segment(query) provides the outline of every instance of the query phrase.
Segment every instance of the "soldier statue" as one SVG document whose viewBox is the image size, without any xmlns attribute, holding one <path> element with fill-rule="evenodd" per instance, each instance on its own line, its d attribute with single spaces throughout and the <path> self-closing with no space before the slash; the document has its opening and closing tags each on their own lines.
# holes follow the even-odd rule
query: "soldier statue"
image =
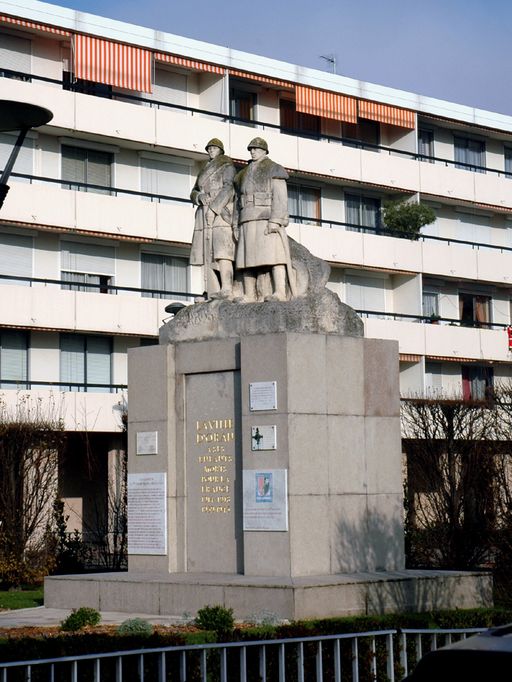
<svg viewBox="0 0 512 682">
<path fill-rule="evenodd" d="M 268 157 L 268 144 L 263 138 L 256 137 L 247 145 L 252 158 L 249 164 L 236 175 L 235 181 L 238 203 L 238 243 L 236 255 L 236 270 L 241 272 L 243 280 L 243 296 L 240 300 L 249 302 L 258 300 L 257 281 L 259 275 L 270 272 L 272 280 L 272 291 L 264 300 L 283 301 L 287 298 L 286 285 L 288 273 L 288 282 L 292 296 L 295 290 L 291 265 L 288 239 L 285 229 L 288 223 L 287 188 L 286 182 L 288 175 L 285 169 Z"/>
<path fill-rule="evenodd" d="M 235 245 L 233 231 L 234 188 L 233 183 L 236 171 L 231 158 L 225 155 L 223 143 L 218 138 L 212 138 L 205 147 L 209 158 L 198 174 L 191 196 L 192 203 L 197 206 L 190 258 L 190 265 L 204 265 L 205 290 L 209 298 L 231 299 L 233 295 L 233 263 L 235 255 Z"/>
</svg>

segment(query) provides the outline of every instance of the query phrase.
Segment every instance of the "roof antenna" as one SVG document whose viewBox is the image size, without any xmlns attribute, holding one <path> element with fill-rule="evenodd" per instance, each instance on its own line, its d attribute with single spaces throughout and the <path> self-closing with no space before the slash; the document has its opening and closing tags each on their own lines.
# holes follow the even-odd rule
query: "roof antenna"
<svg viewBox="0 0 512 682">
<path fill-rule="evenodd" d="M 323 59 L 330 64 L 332 69 L 332 73 L 336 74 L 336 64 L 337 60 L 335 54 L 328 54 L 326 55 L 320 55 L 320 58 Z"/>
</svg>

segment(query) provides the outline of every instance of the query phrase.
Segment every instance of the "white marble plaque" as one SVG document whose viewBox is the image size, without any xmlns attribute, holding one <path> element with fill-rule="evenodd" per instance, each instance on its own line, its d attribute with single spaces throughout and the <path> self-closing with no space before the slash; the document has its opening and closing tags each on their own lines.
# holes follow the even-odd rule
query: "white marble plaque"
<svg viewBox="0 0 512 682">
<path fill-rule="evenodd" d="M 251 447 L 252 451 L 276 450 L 276 425 L 259 425 L 251 427 Z"/>
<path fill-rule="evenodd" d="M 243 527 L 245 531 L 288 531 L 288 525 L 287 473 L 286 469 L 260 469 L 256 470 L 243 470 Z"/>
<path fill-rule="evenodd" d="M 136 437 L 136 455 L 152 455 L 158 453 L 158 431 L 152 432 L 137 432 Z"/>
<path fill-rule="evenodd" d="M 249 405 L 251 411 L 258 411 L 277 410 L 277 385 L 276 381 L 270 381 L 268 382 L 254 382 L 249 384 Z"/>
<path fill-rule="evenodd" d="M 145 555 L 165 555 L 167 551 L 167 508 L 166 473 L 144 473 L 136 474 L 128 474 L 128 554 Z"/>
</svg>

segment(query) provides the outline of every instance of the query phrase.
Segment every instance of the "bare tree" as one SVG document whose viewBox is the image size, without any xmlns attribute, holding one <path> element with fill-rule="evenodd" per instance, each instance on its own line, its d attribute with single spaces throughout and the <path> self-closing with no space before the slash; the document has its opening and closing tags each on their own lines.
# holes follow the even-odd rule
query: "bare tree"
<svg viewBox="0 0 512 682">
<path fill-rule="evenodd" d="M 469 569 L 487 564 L 492 558 L 499 512 L 497 502 L 501 480 L 501 460 L 497 456 L 501 449 L 496 429 L 498 412 L 493 401 L 465 401 L 459 398 L 415 398 L 402 400 L 402 421 L 407 467 L 406 500 L 406 540 L 410 565 L 457 569 Z"/>
<path fill-rule="evenodd" d="M 40 578 L 45 574 L 51 559 L 51 549 L 47 547 L 49 532 L 52 523 L 53 503 L 56 496 L 59 458 L 63 452 L 65 444 L 65 432 L 56 402 L 35 399 L 19 394 L 15 407 L 9 408 L 4 400 L 0 397 L 0 580 L 6 583 L 15 584 Z"/>
</svg>

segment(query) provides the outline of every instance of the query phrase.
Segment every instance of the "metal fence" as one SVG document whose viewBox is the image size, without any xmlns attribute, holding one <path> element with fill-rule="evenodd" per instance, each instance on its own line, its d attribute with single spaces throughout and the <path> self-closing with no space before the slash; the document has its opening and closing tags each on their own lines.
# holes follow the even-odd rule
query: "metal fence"
<svg viewBox="0 0 512 682">
<path fill-rule="evenodd" d="M 168 682 L 295 682 L 398 682 L 408 673 L 423 654 L 447 643 L 480 632 L 484 629 L 424 630 L 419 629 L 387 630 L 297 638 L 206 644 L 135 650 L 48 659 L 0 663 L 1 682 L 80 682 L 84 681 L 105 682 Z"/>
</svg>

